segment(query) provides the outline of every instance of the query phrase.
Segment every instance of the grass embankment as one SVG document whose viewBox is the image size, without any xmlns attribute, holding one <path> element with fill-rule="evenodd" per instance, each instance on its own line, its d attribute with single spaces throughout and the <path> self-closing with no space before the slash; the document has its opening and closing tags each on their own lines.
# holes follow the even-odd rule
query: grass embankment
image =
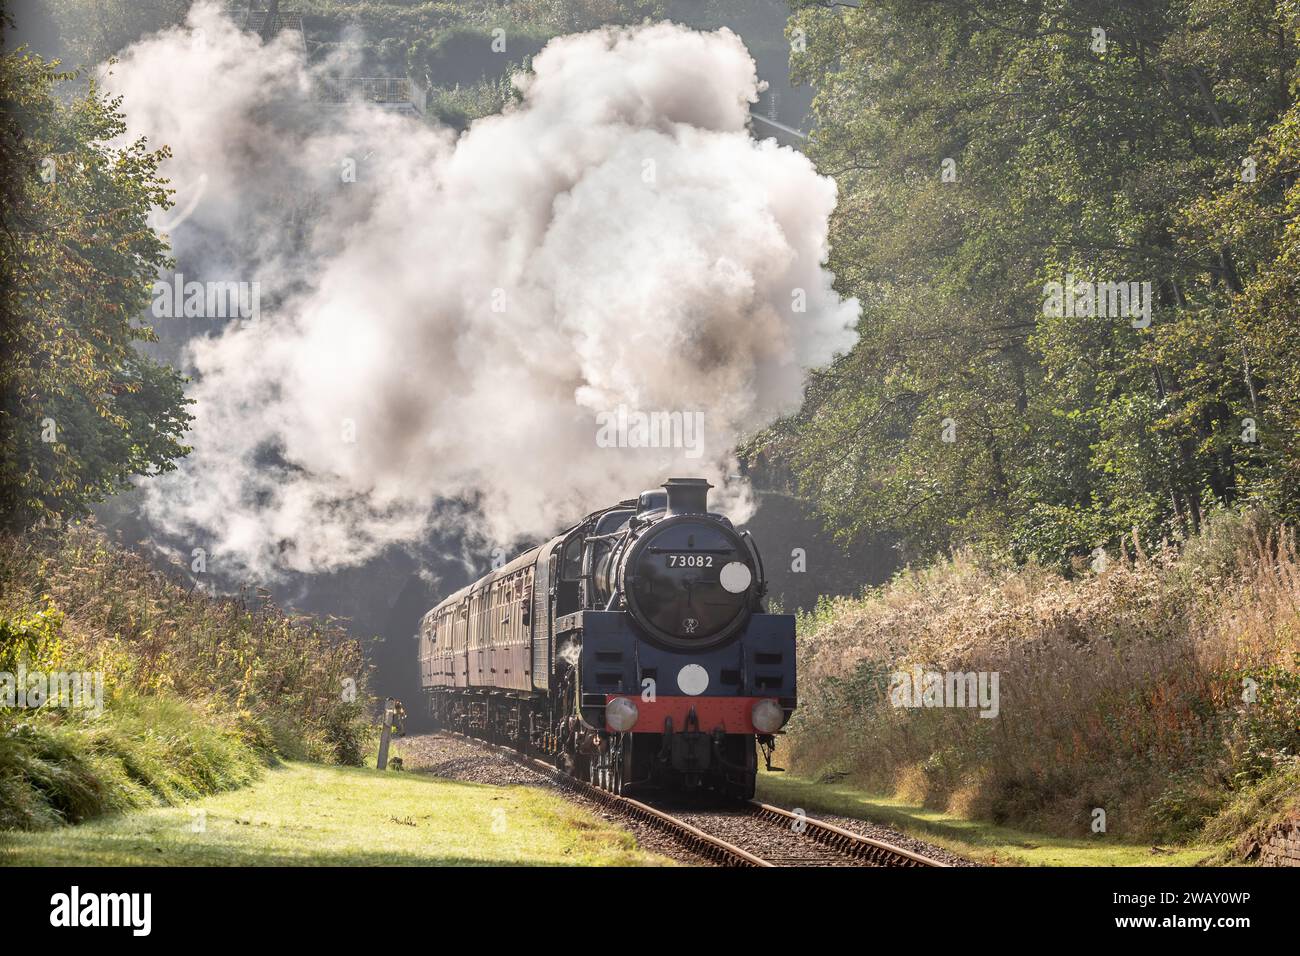
<svg viewBox="0 0 1300 956">
<path fill-rule="evenodd" d="M 938 812 L 943 821 L 980 820 L 1089 844 L 1231 845 L 1244 852 L 1258 830 L 1300 806 L 1300 565 L 1293 533 L 1272 531 L 1259 515 L 1228 515 L 1179 548 L 1114 555 L 1099 574 L 1083 567 L 1071 578 L 1039 568 L 1012 568 L 966 556 L 923 571 L 912 571 L 859 599 L 832 600 L 800 620 L 800 709 L 791 727 L 783 760 L 802 778 L 816 780 L 831 771 L 847 793 L 889 794 L 902 804 Z M 1000 702 L 996 718 L 982 718 L 974 708 L 892 706 L 893 675 L 917 666 L 928 672 L 997 672 Z M 1047 845 L 1043 836 L 1022 840 Z"/>
<path fill-rule="evenodd" d="M 288 762 L 267 773 L 251 786 L 174 807 L 160 807 L 113 816 L 56 832 L 0 833 L 0 865 L 241 865 L 628 865 L 671 864 L 670 860 L 636 849 L 633 836 L 538 788 L 459 783 L 421 775 Z"/>
<path fill-rule="evenodd" d="M 0 675 L 15 683 L 19 674 L 88 673 L 102 675 L 102 708 L 56 706 L 54 701 L 0 699 L 0 829 L 38 830 L 79 822 L 113 811 L 176 803 L 250 783 L 280 758 L 358 764 L 373 734 L 365 711 L 367 670 L 359 646 L 340 630 L 285 614 L 262 599 L 208 597 L 183 578 L 155 573 L 143 558 L 115 549 L 94 531 L 79 527 L 49 541 L 0 537 Z"/>
</svg>

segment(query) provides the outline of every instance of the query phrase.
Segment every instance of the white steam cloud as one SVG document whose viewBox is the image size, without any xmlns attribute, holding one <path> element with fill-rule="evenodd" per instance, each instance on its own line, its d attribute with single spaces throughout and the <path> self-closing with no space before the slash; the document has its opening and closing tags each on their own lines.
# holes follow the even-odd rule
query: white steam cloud
<svg viewBox="0 0 1300 956">
<path fill-rule="evenodd" d="M 283 38 L 267 45 L 236 28 L 211 5 L 198 5 L 184 27 L 147 38 L 125 51 L 102 83 L 123 97 L 129 132 L 173 151 L 164 168 L 179 192 L 170 235 L 187 280 L 259 283 L 261 321 L 219 324 L 189 347 L 194 451 L 174 473 L 147 482 L 147 512 L 157 524 L 256 574 L 324 571 L 362 562 L 390 546 L 418 543 L 452 501 L 470 503 L 491 540 L 549 533 L 563 522 L 680 474 L 704 474 L 720 486 L 714 501 L 744 515 L 748 491 L 726 477 L 736 440 L 798 405 L 805 371 L 853 345 L 857 302 L 838 298 L 824 265 L 835 186 L 798 153 L 748 135 L 748 108 L 758 95 L 755 67 L 740 39 L 727 30 L 704 34 L 669 24 L 597 31 L 553 40 L 519 82 L 521 101 L 457 134 L 372 105 L 326 106 L 314 97 L 320 74 Z M 619 448 L 597 441 L 599 419 L 620 409 L 704 414 L 701 448 Z"/>
</svg>

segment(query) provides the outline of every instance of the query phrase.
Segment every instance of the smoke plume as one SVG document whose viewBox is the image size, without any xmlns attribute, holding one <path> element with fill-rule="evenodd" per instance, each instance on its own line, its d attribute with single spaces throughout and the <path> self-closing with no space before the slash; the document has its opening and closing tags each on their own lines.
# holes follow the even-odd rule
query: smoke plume
<svg viewBox="0 0 1300 956">
<path fill-rule="evenodd" d="M 703 474 L 720 486 L 713 499 L 744 518 L 748 492 L 727 474 L 736 440 L 798 405 L 805 372 L 851 346 L 858 306 L 836 295 L 824 266 L 835 187 L 799 153 L 751 138 L 746 123 L 759 86 L 753 62 L 739 38 L 726 29 L 704 34 L 666 23 L 554 39 L 517 80 L 518 102 L 459 133 L 370 104 L 326 105 L 316 95 L 322 73 L 347 72 L 346 63 L 310 66 L 285 36 L 267 44 L 233 26 L 214 6 L 200 4 L 185 24 L 132 45 L 101 81 L 122 97 L 129 133 L 172 149 L 164 168 L 177 190 L 177 208 L 162 215 L 185 281 L 256 283 L 261 307 L 255 321 L 218 320 L 187 348 L 195 450 L 174 473 L 146 482 L 147 513 L 158 526 L 253 574 L 326 571 L 365 561 L 390 546 L 416 544 L 450 512 L 473 515 L 489 541 L 536 535 L 677 474 Z M 698 447 L 613 447 L 599 436 L 619 412 L 702 414 Z"/>
</svg>

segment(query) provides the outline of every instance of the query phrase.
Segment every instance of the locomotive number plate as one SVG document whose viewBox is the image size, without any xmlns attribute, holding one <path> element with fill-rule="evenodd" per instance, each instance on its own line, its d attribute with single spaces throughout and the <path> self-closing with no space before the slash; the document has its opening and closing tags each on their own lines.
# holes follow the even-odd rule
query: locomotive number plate
<svg viewBox="0 0 1300 956">
<path fill-rule="evenodd" d="M 713 555 L 691 554 L 671 554 L 667 554 L 667 567 L 672 568 L 680 568 L 689 567 L 706 568 L 714 566 L 714 559 Z"/>
</svg>

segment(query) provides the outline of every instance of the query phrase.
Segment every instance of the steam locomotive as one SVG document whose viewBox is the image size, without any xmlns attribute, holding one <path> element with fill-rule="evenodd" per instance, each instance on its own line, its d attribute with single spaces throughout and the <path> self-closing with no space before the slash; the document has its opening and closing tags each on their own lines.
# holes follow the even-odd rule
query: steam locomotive
<svg viewBox="0 0 1300 956">
<path fill-rule="evenodd" d="M 422 617 L 419 634 L 421 681 L 436 725 L 551 759 L 564 771 L 619 794 L 641 787 L 712 791 L 743 799 L 753 797 L 759 750 L 769 765 L 776 737 L 796 706 L 794 618 L 764 612 L 766 586 L 760 554 L 748 532 L 739 532 L 725 515 L 708 512 L 706 479 L 674 477 L 661 487 L 586 516 L 581 522 L 448 597 Z"/>
</svg>

